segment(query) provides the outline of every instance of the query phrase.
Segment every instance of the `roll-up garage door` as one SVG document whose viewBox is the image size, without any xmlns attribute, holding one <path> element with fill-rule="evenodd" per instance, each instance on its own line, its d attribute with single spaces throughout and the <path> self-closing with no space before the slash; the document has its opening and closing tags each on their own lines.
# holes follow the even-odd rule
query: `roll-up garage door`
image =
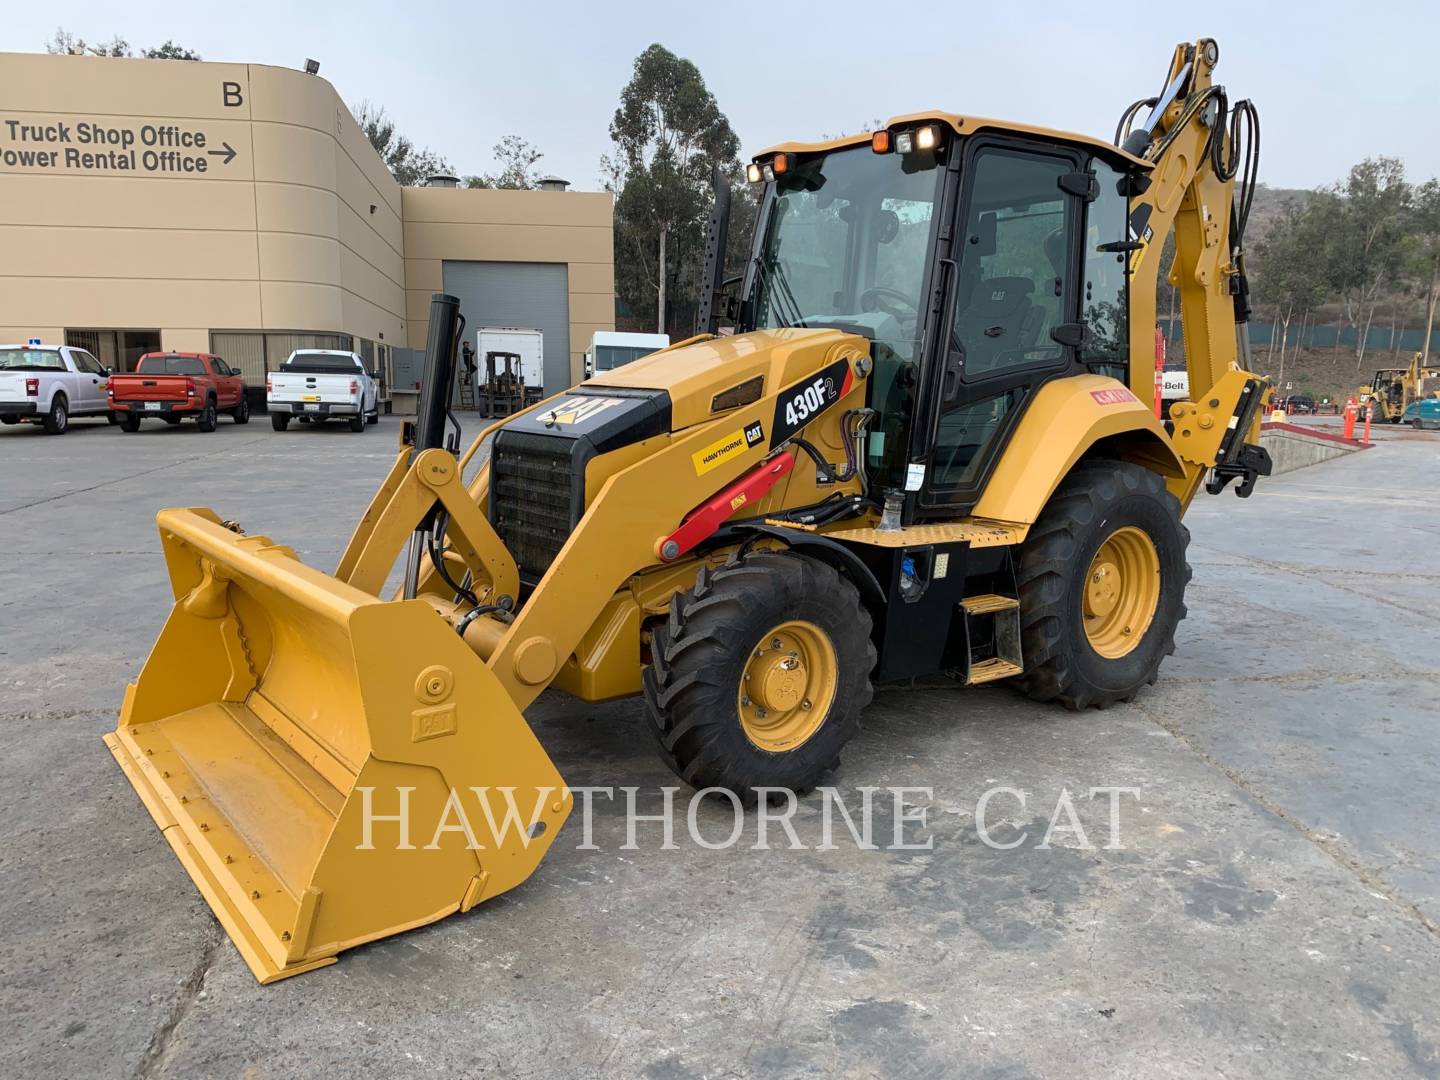
<svg viewBox="0 0 1440 1080">
<path fill-rule="evenodd" d="M 502 326 L 540 329 L 543 334 L 544 358 L 544 393 L 549 395 L 571 386 L 568 298 L 568 267 L 564 264 L 445 261 L 443 265 L 444 290 L 461 300 L 461 311 L 467 321 L 466 336 L 473 344 L 476 330 L 483 326 Z"/>
</svg>

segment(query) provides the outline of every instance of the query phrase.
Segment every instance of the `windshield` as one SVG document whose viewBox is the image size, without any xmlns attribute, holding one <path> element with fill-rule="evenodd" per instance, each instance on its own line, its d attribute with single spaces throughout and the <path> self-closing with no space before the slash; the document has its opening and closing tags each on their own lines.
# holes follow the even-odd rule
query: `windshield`
<svg viewBox="0 0 1440 1080">
<path fill-rule="evenodd" d="M 776 180 L 765 236 L 757 256 L 752 285 L 756 328 L 832 326 L 865 334 L 873 340 L 874 371 L 869 404 L 882 414 L 869 430 L 868 463 L 888 477 L 903 466 L 905 448 L 901 443 L 914 379 L 902 376 L 906 368 L 919 361 L 924 285 L 934 211 L 943 174 L 936 155 L 876 154 L 866 145 L 799 161 L 790 173 Z"/>
<path fill-rule="evenodd" d="M 296 352 L 282 364 L 282 372 L 319 374 L 330 373 L 354 375 L 357 370 L 357 364 L 354 358 L 348 354 L 337 355 L 314 352 Z"/>
<path fill-rule="evenodd" d="M 768 328 L 844 323 L 859 324 L 912 360 L 918 331 L 921 296 L 932 217 L 941 173 L 932 157 L 920 162 L 894 154 L 876 154 L 867 147 L 838 151 L 800 162 L 775 184 L 775 199 L 756 274 L 756 324 Z"/>
<path fill-rule="evenodd" d="M 594 366 L 596 371 L 612 370 L 656 351 L 660 346 L 596 346 L 594 350 Z"/>
<path fill-rule="evenodd" d="M 204 376 L 205 372 L 204 364 L 200 359 L 191 357 L 160 356 L 142 358 L 137 367 L 138 373 L 149 374 Z"/>
<path fill-rule="evenodd" d="M 0 348 L 0 370 L 52 370 L 65 371 L 65 366 L 58 350 L 43 350 L 31 348 Z"/>
</svg>

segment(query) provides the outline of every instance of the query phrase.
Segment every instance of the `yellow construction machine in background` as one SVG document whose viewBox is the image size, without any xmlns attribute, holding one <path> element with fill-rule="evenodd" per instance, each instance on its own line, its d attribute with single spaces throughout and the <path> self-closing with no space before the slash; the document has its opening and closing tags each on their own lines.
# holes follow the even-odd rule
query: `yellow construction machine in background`
<svg viewBox="0 0 1440 1080">
<path fill-rule="evenodd" d="M 1416 352 L 1407 368 L 1377 369 L 1369 384 L 1357 388 L 1363 417 L 1368 409 L 1370 421 L 1377 423 L 1382 422 L 1399 423 L 1412 402 L 1422 398 L 1440 397 L 1440 367 L 1422 365 L 1422 354 Z"/>
<path fill-rule="evenodd" d="M 698 335 L 496 422 L 461 455 L 446 403 L 460 318 L 454 297 L 433 299 L 421 413 L 332 575 L 304 565 L 286 545 L 242 532 L 207 509 L 165 510 L 157 519 L 176 603 L 107 744 L 258 979 L 269 981 L 333 962 L 338 951 L 464 910 L 525 880 L 571 812 L 571 796 L 523 716 L 547 686 L 591 702 L 639 695 L 661 758 L 687 783 L 764 799 L 770 787 L 805 791 L 836 766 L 876 683 L 945 672 L 966 686 L 1007 679 L 1032 698 L 1079 709 L 1133 699 L 1172 650 L 1189 574 L 1182 514 L 1201 486 L 1247 495 L 1270 465 L 1257 437 L 1268 385 L 1247 370 L 1243 238 L 1255 176 L 1254 109 L 1213 82 L 1219 48 L 1205 39 L 1176 47 L 1161 94 L 1127 109 L 1116 141 L 936 111 L 899 116 L 874 133 L 769 149 L 748 166 L 761 200 L 751 254 L 737 289 L 723 275 L 729 191 L 717 188 Z M 1151 351 L 1161 250 L 1173 231 L 1191 399 L 1155 411 Z M 397 596 L 381 597 L 397 564 L 405 578 Z"/>
</svg>

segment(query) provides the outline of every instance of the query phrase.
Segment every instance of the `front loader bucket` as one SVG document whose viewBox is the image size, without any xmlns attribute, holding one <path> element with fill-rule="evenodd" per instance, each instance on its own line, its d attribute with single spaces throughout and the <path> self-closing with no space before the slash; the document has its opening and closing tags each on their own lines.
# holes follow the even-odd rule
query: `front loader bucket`
<svg viewBox="0 0 1440 1080">
<path fill-rule="evenodd" d="M 496 677 L 424 600 L 386 602 L 302 564 L 290 549 L 226 529 L 211 510 L 163 510 L 157 519 L 177 602 L 137 681 L 126 690 L 117 729 L 105 742 L 256 977 L 263 983 L 332 963 L 340 950 L 441 919 L 517 885 L 536 868 L 572 806 L 560 776 Z"/>
</svg>

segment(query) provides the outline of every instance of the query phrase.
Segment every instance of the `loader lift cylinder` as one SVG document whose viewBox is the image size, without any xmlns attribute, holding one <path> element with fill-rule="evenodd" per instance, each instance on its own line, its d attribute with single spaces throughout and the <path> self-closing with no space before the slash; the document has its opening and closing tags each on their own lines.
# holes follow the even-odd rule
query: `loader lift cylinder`
<svg viewBox="0 0 1440 1080">
<path fill-rule="evenodd" d="M 443 447 L 453 385 L 455 355 L 463 319 L 459 312 L 459 298 L 448 294 L 438 293 L 432 295 L 422 382 L 411 462 L 422 452 Z M 404 586 L 404 598 L 413 599 L 417 593 L 421 559 L 427 534 L 433 523 L 434 508 L 420 522 L 411 538 L 406 555 Z"/>
</svg>

